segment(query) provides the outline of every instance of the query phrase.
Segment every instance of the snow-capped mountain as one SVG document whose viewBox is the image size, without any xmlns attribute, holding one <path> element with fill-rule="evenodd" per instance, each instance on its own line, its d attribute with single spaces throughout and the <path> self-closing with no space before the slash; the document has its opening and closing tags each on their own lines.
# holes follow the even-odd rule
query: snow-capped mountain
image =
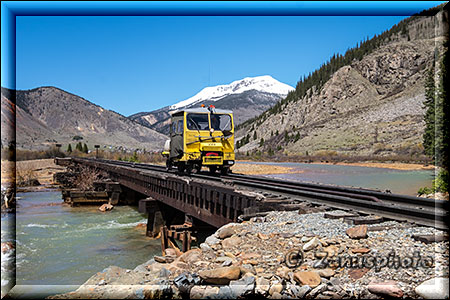
<svg viewBox="0 0 450 300">
<path fill-rule="evenodd" d="M 266 93 L 279 95 L 285 97 L 289 91 L 294 90 L 294 88 L 275 79 L 269 75 L 264 75 L 266 76 L 250 77 L 234 81 L 232 83 L 225 85 L 221 85 L 210 87 L 206 87 L 194 96 L 170 106 L 170 109 L 178 109 L 193 105 L 203 101 L 217 101 L 229 95 L 242 93 L 246 91 L 254 90 Z"/>
<path fill-rule="evenodd" d="M 294 88 L 286 84 L 280 82 L 268 75 L 264 76 L 250 77 L 235 81 L 229 84 L 203 88 L 199 93 L 194 96 L 170 106 L 167 106 L 151 112 L 142 112 L 129 116 L 129 118 L 155 130 L 165 134 L 169 133 L 170 116 L 169 112 L 178 109 L 194 107 L 198 107 L 202 104 L 207 106 L 213 104 L 218 108 L 232 110 L 234 113 L 234 119 L 235 125 L 239 124 L 261 113 L 272 106 L 278 101 L 286 96 Z"/>
</svg>

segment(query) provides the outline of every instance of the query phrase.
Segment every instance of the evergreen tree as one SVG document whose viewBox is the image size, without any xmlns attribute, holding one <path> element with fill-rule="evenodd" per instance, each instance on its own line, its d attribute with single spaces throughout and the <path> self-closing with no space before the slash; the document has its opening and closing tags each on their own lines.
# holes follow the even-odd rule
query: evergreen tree
<svg viewBox="0 0 450 300">
<path fill-rule="evenodd" d="M 81 151 L 79 152 L 83 152 L 83 150 L 81 142 L 78 142 L 76 146 L 76 150 Z"/>
<path fill-rule="evenodd" d="M 87 154 L 88 152 L 88 148 L 85 142 L 84 145 L 82 149 L 82 152 Z"/>
<path fill-rule="evenodd" d="M 435 156 L 435 103 L 435 90 L 434 71 L 435 69 L 433 65 L 429 70 L 425 85 L 425 97 L 424 106 L 426 110 L 424 118 L 425 120 L 425 130 L 423 136 L 423 143 L 425 154 L 426 154 L 434 158 Z"/>
<path fill-rule="evenodd" d="M 446 68 L 449 62 L 446 50 L 443 55 L 443 58 L 440 64 L 440 75 L 438 89 L 436 94 L 435 123 L 436 128 L 435 143 L 435 155 L 436 165 L 445 169 L 448 177 L 448 151 L 449 125 L 448 119 L 449 103 L 448 103 L 446 86 L 445 81 L 448 85 L 449 80 Z M 448 49 L 448 41 L 444 43 L 445 49 Z"/>
<path fill-rule="evenodd" d="M 260 141 L 259 145 L 261 148 L 264 144 L 264 138 L 261 138 Z"/>
<path fill-rule="evenodd" d="M 139 160 L 137 156 L 137 151 L 134 151 L 133 155 L 130 159 L 129 161 L 132 162 L 139 162 Z"/>
<path fill-rule="evenodd" d="M 71 144 L 68 144 L 67 152 L 70 153 L 72 153 L 72 149 Z"/>
<path fill-rule="evenodd" d="M 257 138 L 257 134 L 255 130 L 253 137 L 253 140 L 256 140 Z"/>
</svg>

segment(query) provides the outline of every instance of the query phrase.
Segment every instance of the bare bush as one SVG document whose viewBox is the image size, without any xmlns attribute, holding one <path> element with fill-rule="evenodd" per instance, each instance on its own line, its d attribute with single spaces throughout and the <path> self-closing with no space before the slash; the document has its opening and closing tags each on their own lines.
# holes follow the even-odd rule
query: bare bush
<svg viewBox="0 0 450 300">
<path fill-rule="evenodd" d="M 85 166 L 79 166 L 78 170 L 77 175 L 72 181 L 72 185 L 79 189 L 84 191 L 93 189 L 93 184 L 94 182 L 102 179 L 107 178 L 107 174 L 103 171 L 100 170 L 96 168 L 92 168 Z"/>
<path fill-rule="evenodd" d="M 35 186 L 40 185 L 40 184 L 34 171 L 33 170 L 29 170 L 21 171 L 18 170 L 17 172 L 16 179 L 16 185 L 19 187 L 31 186 Z"/>
</svg>

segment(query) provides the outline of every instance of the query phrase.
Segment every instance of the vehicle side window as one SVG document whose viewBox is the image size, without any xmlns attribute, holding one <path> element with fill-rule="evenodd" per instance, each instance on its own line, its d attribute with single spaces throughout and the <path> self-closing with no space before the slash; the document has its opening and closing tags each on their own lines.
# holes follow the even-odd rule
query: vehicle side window
<svg viewBox="0 0 450 300">
<path fill-rule="evenodd" d="M 177 133 L 183 133 L 183 120 L 179 120 L 177 124 Z"/>
<path fill-rule="evenodd" d="M 171 128 L 171 133 L 174 134 L 176 133 L 176 124 L 178 123 L 174 122 L 173 121 Z"/>
</svg>

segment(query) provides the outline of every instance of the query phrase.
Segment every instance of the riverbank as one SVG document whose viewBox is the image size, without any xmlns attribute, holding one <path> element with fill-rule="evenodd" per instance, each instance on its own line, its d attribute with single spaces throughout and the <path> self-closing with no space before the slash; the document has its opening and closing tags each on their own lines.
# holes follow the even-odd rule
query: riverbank
<svg viewBox="0 0 450 300">
<path fill-rule="evenodd" d="M 272 212 L 264 217 L 256 217 L 247 222 L 228 224 L 218 230 L 196 249 L 191 250 L 177 257 L 174 251 L 166 251 L 166 257 L 172 257 L 172 263 L 161 263 L 151 260 L 133 269 L 125 269 L 113 266 L 97 273 L 75 291 L 50 297 L 54 299 L 97 298 L 149 298 L 153 299 L 166 297 L 179 298 L 188 296 L 193 299 L 214 298 L 262 297 L 271 299 L 292 298 L 338 299 L 343 298 L 369 298 L 390 297 L 399 298 L 448 297 L 448 238 L 443 241 L 427 243 L 416 240 L 414 236 L 418 234 L 444 234 L 436 229 L 389 221 L 380 224 L 355 226 L 342 219 L 325 218 L 323 213 L 300 214 L 296 211 L 288 212 Z M 300 262 L 287 253 L 297 253 L 302 249 L 304 259 Z M 430 284 L 430 280 L 439 281 L 438 285 Z"/>
<path fill-rule="evenodd" d="M 314 162 L 310 162 L 298 161 L 297 163 L 301 163 L 323 165 L 333 165 L 354 166 L 365 167 L 390 169 L 397 170 L 406 170 L 410 171 L 419 170 L 434 170 L 436 167 L 433 165 L 415 164 L 411 163 L 389 162 L 391 163 L 385 162 L 320 162 L 322 161 Z M 246 160 L 240 160 L 236 162 L 245 163 L 258 164 L 258 161 Z M 289 161 L 285 163 L 296 163 L 295 161 Z M 270 161 L 264 161 L 264 163 L 271 163 Z M 279 161 L 272 163 L 280 163 Z M 233 166 L 233 171 L 235 170 Z"/>
<path fill-rule="evenodd" d="M 7 185 L 12 183 L 14 177 L 14 173 L 16 170 L 16 177 L 22 176 L 23 177 L 27 176 L 37 180 L 42 185 L 49 185 L 53 184 L 53 175 L 58 172 L 63 172 L 66 168 L 55 164 L 53 159 L 38 159 L 40 160 L 17 161 L 18 162 L 2 160 L 1 163 L 1 177 L 2 185 L 5 184 Z"/>
</svg>

